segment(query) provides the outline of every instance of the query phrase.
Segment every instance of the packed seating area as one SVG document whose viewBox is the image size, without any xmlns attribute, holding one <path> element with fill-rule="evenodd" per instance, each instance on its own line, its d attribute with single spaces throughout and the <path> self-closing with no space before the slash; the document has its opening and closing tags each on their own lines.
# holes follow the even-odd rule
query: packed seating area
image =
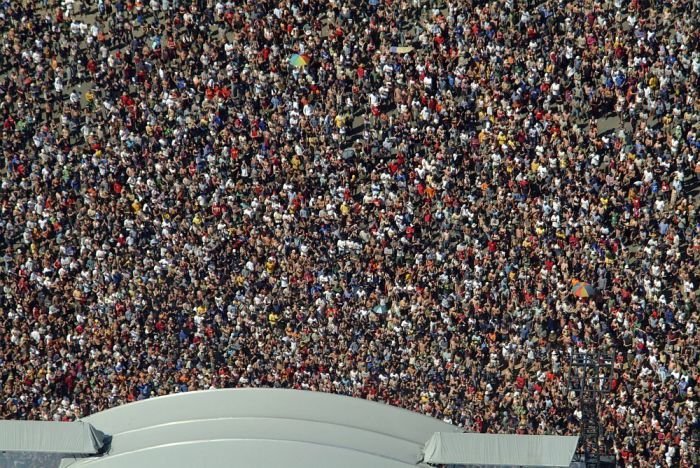
<svg viewBox="0 0 700 468">
<path fill-rule="evenodd" d="M 614 353 L 613 391 L 605 395 L 601 418 L 619 466 L 697 467 L 698 437 L 700 201 L 700 4 L 692 0 L 543 0 L 178 0 L 0 0 L 0 419 L 71 420 L 121 404 L 165 394 L 228 387 L 297 388 L 355 396 L 407 408 L 460 425 L 467 431 L 531 434 L 577 434 L 581 423 L 577 399 L 568 389 L 569 357 L 576 351 Z"/>
</svg>

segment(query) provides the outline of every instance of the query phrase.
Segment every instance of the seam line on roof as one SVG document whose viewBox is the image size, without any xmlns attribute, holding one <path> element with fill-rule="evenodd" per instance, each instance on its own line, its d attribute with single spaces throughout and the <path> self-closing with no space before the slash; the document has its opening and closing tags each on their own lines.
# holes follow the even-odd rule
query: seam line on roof
<svg viewBox="0 0 700 468">
<path fill-rule="evenodd" d="M 85 458 L 87 465 L 109 459 L 114 459 L 119 457 L 162 448 L 192 445 L 203 443 L 237 441 L 261 441 L 284 442 L 295 444 L 299 444 L 312 445 L 326 447 L 365 454 L 372 457 L 389 460 L 400 463 L 407 466 L 415 466 L 419 463 L 408 463 L 402 460 L 361 450 L 348 448 L 329 444 L 311 442 L 293 441 L 282 439 L 271 438 L 267 439 L 263 438 L 238 438 L 234 439 L 220 438 L 218 439 L 209 439 L 205 441 L 189 441 L 165 444 L 161 444 L 112 455 L 108 454 L 102 457 L 91 457 Z"/>
<path fill-rule="evenodd" d="M 242 419 L 251 420 L 263 420 L 280 421 L 278 420 L 308 422 L 348 428 L 373 434 L 378 434 L 383 436 L 421 446 L 427 441 L 419 442 L 380 431 L 373 430 L 353 425 L 318 420 L 305 418 L 284 418 L 248 416 L 230 416 L 228 417 L 188 419 L 181 421 L 175 421 L 153 425 L 116 433 L 110 434 L 112 437 L 116 437 L 137 432 L 150 430 L 155 428 L 164 427 L 193 422 L 219 421 L 224 420 L 238 420 Z"/>
</svg>

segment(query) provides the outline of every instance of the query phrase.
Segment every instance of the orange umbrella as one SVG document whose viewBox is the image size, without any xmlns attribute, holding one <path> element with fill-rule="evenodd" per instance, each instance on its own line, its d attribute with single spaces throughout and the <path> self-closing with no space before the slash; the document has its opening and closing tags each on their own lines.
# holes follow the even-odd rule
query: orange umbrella
<svg viewBox="0 0 700 468">
<path fill-rule="evenodd" d="M 577 297 L 584 298 L 588 298 L 593 296 L 597 293 L 594 287 L 588 283 L 582 282 L 578 282 L 580 283 L 575 284 L 572 289 L 572 293 Z"/>
</svg>

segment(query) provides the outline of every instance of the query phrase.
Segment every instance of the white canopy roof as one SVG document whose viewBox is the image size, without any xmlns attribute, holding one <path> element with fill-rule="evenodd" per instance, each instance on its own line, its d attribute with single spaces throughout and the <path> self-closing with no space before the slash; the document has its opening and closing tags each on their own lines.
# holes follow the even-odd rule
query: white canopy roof
<svg viewBox="0 0 700 468">
<path fill-rule="evenodd" d="M 419 461 L 424 444 L 435 431 L 460 432 L 459 428 L 430 417 L 384 404 L 337 395 L 317 392 L 271 389 L 236 389 L 184 393 L 140 401 L 92 415 L 84 419 L 111 436 L 110 449 L 104 456 L 66 459 L 61 466 L 100 468 L 129 466 L 170 467 L 298 467 L 331 466 L 335 467 L 400 468 L 422 466 Z"/>
<path fill-rule="evenodd" d="M 103 434 L 88 423 L 83 421 L 73 422 L 15 421 L 0 420 L 0 451 L 9 452 L 28 452 L 51 453 L 78 454 L 90 455 L 98 453 L 103 445 Z"/>
<path fill-rule="evenodd" d="M 132 403 L 92 415 L 77 423 L 53 423 L 14 421 L 0 421 L 0 463 L 29 462 L 33 466 L 56 467 L 65 467 L 114 468 L 127 466 L 216 468 L 221 467 L 273 467 L 396 468 L 428 468 L 428 464 L 524 466 L 568 466 L 576 448 L 578 437 L 465 434 L 457 427 L 423 415 L 384 404 L 319 392 L 272 389 L 229 389 L 176 394 Z"/>
<path fill-rule="evenodd" d="M 578 436 L 518 435 L 487 434 L 471 433 L 461 434 L 436 432 L 425 445 L 423 462 L 433 464 L 476 465 L 555 467 L 568 467 L 572 461 L 578 442 Z"/>
</svg>

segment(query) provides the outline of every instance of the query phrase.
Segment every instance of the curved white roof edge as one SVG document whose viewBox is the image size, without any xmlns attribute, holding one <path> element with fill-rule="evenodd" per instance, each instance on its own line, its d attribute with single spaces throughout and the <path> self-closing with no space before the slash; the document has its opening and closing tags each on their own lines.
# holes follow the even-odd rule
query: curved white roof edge
<svg viewBox="0 0 700 468">
<path fill-rule="evenodd" d="M 105 456 L 99 457 L 63 459 L 62 466 L 104 468 L 114 466 L 192 466 L 189 454 L 211 462 L 198 462 L 198 468 L 205 466 L 247 467 L 251 466 L 282 467 L 335 466 L 394 467 L 425 466 L 419 464 L 423 447 L 435 432 L 458 433 L 460 428 L 430 417 L 386 404 L 334 394 L 295 390 L 248 388 L 212 390 L 175 394 L 131 403 L 94 414 L 82 419 L 112 438 Z"/>
<path fill-rule="evenodd" d="M 238 388 L 209 390 L 181 393 L 143 400 L 109 409 L 81 419 L 106 433 L 113 436 L 135 429 L 191 420 L 233 417 L 288 419 L 321 422 L 384 434 L 396 438 L 423 444 L 436 432 L 462 432 L 460 428 L 428 416 L 387 404 L 335 394 L 311 391 L 264 388 Z"/>
</svg>

